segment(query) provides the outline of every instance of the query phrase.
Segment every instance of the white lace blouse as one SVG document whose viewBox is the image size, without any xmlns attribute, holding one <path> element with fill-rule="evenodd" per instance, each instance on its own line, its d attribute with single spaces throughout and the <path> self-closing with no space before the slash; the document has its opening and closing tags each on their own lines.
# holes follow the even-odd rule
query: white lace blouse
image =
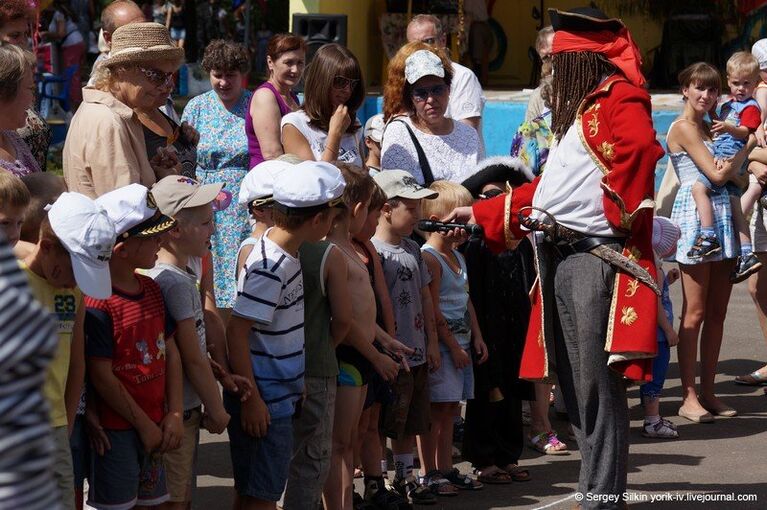
<svg viewBox="0 0 767 510">
<path fill-rule="evenodd" d="M 381 170 L 401 169 L 409 172 L 422 185 L 425 180 L 419 162 L 417 152 L 407 129 L 400 120 L 404 121 L 411 127 L 429 162 L 434 180 L 445 180 L 460 183 L 473 174 L 479 159 L 480 145 L 477 131 L 472 127 L 457 121 L 453 121 L 453 131 L 446 135 L 434 135 L 425 133 L 417 129 L 408 117 L 400 117 L 398 121 L 390 122 L 385 129 L 382 143 Z"/>
</svg>

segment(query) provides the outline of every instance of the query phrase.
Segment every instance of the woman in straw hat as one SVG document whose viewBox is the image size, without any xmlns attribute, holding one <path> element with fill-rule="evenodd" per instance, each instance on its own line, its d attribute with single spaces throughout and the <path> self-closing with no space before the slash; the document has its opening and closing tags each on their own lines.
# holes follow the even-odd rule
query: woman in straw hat
<svg viewBox="0 0 767 510">
<path fill-rule="evenodd" d="M 147 153 L 144 125 L 157 134 L 163 134 L 169 139 L 174 139 L 175 127 L 158 110 L 165 102 L 173 86 L 173 76 L 183 61 L 184 51 L 173 43 L 165 27 L 156 23 L 132 23 L 119 28 L 113 33 L 110 57 L 98 69 L 95 86 L 84 88 L 83 103 L 72 120 L 65 144 L 63 155 L 64 175 L 70 190 L 96 197 L 121 186 L 134 183 L 150 186 L 162 177 L 179 171 L 179 160 L 175 150 L 160 150 L 150 159 Z"/>
</svg>

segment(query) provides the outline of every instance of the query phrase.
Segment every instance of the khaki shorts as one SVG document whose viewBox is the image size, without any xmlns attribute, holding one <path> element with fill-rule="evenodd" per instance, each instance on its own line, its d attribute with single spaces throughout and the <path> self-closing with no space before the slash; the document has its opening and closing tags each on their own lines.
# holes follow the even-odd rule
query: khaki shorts
<svg viewBox="0 0 767 510">
<path fill-rule="evenodd" d="M 175 502 L 191 501 L 191 493 L 197 447 L 202 416 L 201 408 L 198 407 L 184 412 L 184 436 L 180 447 L 164 454 L 167 488 L 170 495 L 170 501 Z"/>
<path fill-rule="evenodd" d="M 65 425 L 58 427 L 53 427 L 52 432 L 55 446 L 54 459 L 54 476 L 61 495 L 62 508 L 69 510 L 75 510 L 74 489 L 74 480 L 72 458 L 69 439 L 68 427 Z"/>
</svg>

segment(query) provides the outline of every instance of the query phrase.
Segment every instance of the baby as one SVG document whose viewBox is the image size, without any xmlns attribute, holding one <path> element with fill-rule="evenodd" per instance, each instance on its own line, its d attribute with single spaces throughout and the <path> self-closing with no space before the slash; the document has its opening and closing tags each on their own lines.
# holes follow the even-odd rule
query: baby
<svg viewBox="0 0 767 510">
<path fill-rule="evenodd" d="M 718 118 L 712 111 L 711 115 L 713 120 L 711 130 L 714 135 L 714 157 L 717 161 L 731 158 L 743 148 L 749 136 L 757 130 L 761 123 L 761 111 L 753 95 L 759 79 L 759 63 L 749 52 L 736 52 L 727 62 L 727 80 L 731 96 L 722 106 Z M 713 209 L 709 194 L 714 193 L 729 193 L 732 208 L 733 223 L 739 233 L 741 253 L 731 279 L 734 284 L 741 281 L 760 269 L 761 264 L 753 253 L 750 235 L 740 202 L 741 191 L 734 183 L 728 183 L 723 186 L 716 186 L 701 172 L 692 188 L 692 194 L 700 220 L 701 228 L 694 245 L 688 253 L 688 257 L 701 259 L 721 250 L 721 245 L 715 230 Z M 751 207 L 762 192 L 761 187 L 757 182 L 750 182 L 746 195 L 755 197 L 751 200 Z"/>
</svg>

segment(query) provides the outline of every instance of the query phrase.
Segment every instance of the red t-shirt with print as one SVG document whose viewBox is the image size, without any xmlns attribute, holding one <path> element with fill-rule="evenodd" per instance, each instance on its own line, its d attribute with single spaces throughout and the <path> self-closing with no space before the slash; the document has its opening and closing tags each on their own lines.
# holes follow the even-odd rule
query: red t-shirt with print
<svg viewBox="0 0 767 510">
<path fill-rule="evenodd" d="M 165 388 L 166 360 L 165 339 L 173 335 L 175 325 L 167 312 L 160 288 L 151 278 L 137 274 L 142 289 L 136 294 L 129 294 L 114 288 L 111 298 L 101 300 L 85 297 L 86 312 L 85 323 L 85 351 L 88 358 L 111 360 L 114 374 L 143 411 L 156 423 L 162 422 L 165 412 Z M 119 430 L 131 429 L 132 425 L 115 411 L 97 395 L 96 407 L 103 428 Z"/>
</svg>

